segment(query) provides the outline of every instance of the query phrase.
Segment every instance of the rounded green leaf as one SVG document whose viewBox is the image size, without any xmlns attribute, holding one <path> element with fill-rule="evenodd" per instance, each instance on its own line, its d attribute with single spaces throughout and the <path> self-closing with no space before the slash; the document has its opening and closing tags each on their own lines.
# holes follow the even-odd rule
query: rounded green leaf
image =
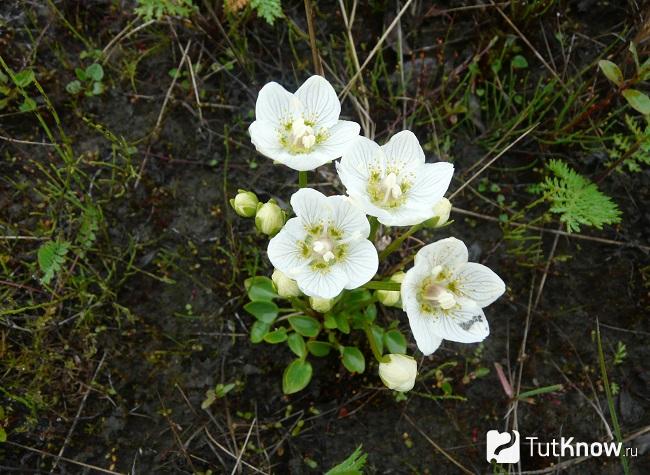
<svg viewBox="0 0 650 475">
<path fill-rule="evenodd" d="M 251 326 L 250 337 L 252 343 L 260 343 L 264 338 L 264 337 L 268 332 L 270 328 L 270 325 L 261 321 L 257 321 Z"/>
<path fill-rule="evenodd" d="M 26 69 L 26 70 L 21 71 L 14 76 L 14 81 L 16 85 L 21 88 L 25 88 L 34 81 L 35 76 L 33 70 Z"/>
<path fill-rule="evenodd" d="M 76 80 L 69 82 L 66 86 L 66 91 L 71 94 L 75 95 L 81 92 L 82 88 L 80 81 Z"/>
<path fill-rule="evenodd" d="M 625 89 L 622 93 L 627 101 L 633 108 L 639 112 L 644 115 L 650 115 L 650 98 L 645 94 L 637 90 L 633 89 Z"/>
<path fill-rule="evenodd" d="M 287 333 L 285 328 L 280 328 L 268 333 L 264 337 L 264 341 L 271 344 L 276 344 L 281 343 L 287 340 Z"/>
<path fill-rule="evenodd" d="M 599 67 L 603 73 L 607 78 L 609 80 L 616 85 L 620 86 L 624 80 L 623 75 L 618 66 L 614 63 L 610 61 L 606 60 L 601 60 L 597 63 Z"/>
<path fill-rule="evenodd" d="M 300 334 L 296 333 L 291 333 L 287 339 L 287 343 L 292 352 L 297 356 L 301 358 L 305 357 L 307 353 L 306 346 L 303 338 Z"/>
<path fill-rule="evenodd" d="M 336 320 L 332 314 L 327 312 L 324 316 L 324 325 L 326 329 L 333 329 L 337 328 L 337 325 Z"/>
<path fill-rule="evenodd" d="M 356 347 L 343 347 L 341 351 L 342 359 L 343 364 L 347 370 L 353 373 L 363 373 L 365 370 L 365 359 L 362 352 Z"/>
<path fill-rule="evenodd" d="M 327 356 L 330 352 L 332 345 L 326 342 L 318 341 L 308 341 L 307 344 L 307 348 L 309 352 L 313 355 L 317 357 L 322 357 Z"/>
<path fill-rule="evenodd" d="M 406 346 L 407 344 L 406 339 L 402 333 L 399 330 L 393 329 L 386 332 L 383 339 L 386 347 L 389 353 L 400 354 L 406 354 Z"/>
<path fill-rule="evenodd" d="M 245 280 L 244 284 L 247 291 L 249 299 L 252 301 L 270 301 L 278 297 L 277 293 L 275 291 L 272 280 L 270 278 L 263 276 L 256 276 Z"/>
<path fill-rule="evenodd" d="M 350 332 L 350 326 L 347 317 L 343 314 L 336 314 L 335 317 L 337 327 L 342 333 L 349 334 Z"/>
<path fill-rule="evenodd" d="M 282 383 L 284 394 L 293 394 L 305 388 L 309 383 L 311 379 L 313 370 L 311 365 L 309 362 L 302 359 L 296 359 L 290 363 L 284 371 Z"/>
<path fill-rule="evenodd" d="M 104 76 L 104 72 L 102 67 L 99 63 L 94 63 L 86 68 L 85 72 L 86 76 L 90 78 L 95 81 L 101 81 Z"/>
<path fill-rule="evenodd" d="M 384 338 L 384 329 L 377 325 L 372 325 L 370 328 L 370 332 L 374 341 L 376 349 L 379 354 L 383 354 L 384 341 L 383 336 Z"/>
<path fill-rule="evenodd" d="M 258 301 L 253 301 L 245 305 L 244 308 L 246 311 L 254 316 L 259 320 L 268 324 L 271 324 L 276 319 L 279 310 L 276 304 L 272 302 Z"/>
<path fill-rule="evenodd" d="M 319 334 L 321 327 L 319 322 L 315 318 L 304 315 L 300 315 L 298 316 L 293 316 L 288 318 L 289 323 L 294 330 L 300 334 L 306 337 L 315 337 Z"/>
<path fill-rule="evenodd" d="M 525 57 L 521 55 L 517 55 L 512 58 L 511 64 L 512 68 L 517 69 L 524 69 L 528 67 L 528 63 Z"/>
</svg>

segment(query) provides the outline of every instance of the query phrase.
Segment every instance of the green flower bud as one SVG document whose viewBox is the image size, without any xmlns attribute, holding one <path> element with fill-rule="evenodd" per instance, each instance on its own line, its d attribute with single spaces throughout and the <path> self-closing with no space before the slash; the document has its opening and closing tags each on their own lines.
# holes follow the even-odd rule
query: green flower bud
<svg viewBox="0 0 650 475">
<path fill-rule="evenodd" d="M 425 223 L 428 227 L 437 228 L 441 227 L 445 225 L 449 219 L 452 206 L 450 201 L 446 198 L 443 197 L 435 204 L 433 210 L 435 215 Z"/>
<path fill-rule="evenodd" d="M 325 299 L 317 297 L 310 297 L 309 301 L 311 308 L 318 312 L 323 313 L 328 311 L 332 308 L 334 303 L 334 299 Z"/>
<path fill-rule="evenodd" d="M 383 305 L 388 306 L 397 307 L 401 307 L 401 295 L 399 291 L 376 290 L 376 294 L 377 298 Z M 405 273 L 400 271 L 394 274 L 389 280 L 393 282 L 401 283 L 404 279 Z"/>
<path fill-rule="evenodd" d="M 255 216 L 259 202 L 257 196 L 252 192 L 239 189 L 237 194 L 234 199 L 230 199 L 230 204 L 236 213 L 240 216 L 249 218 Z"/>
<path fill-rule="evenodd" d="M 299 297 L 302 293 L 298 287 L 296 281 L 288 277 L 287 275 L 276 269 L 275 269 L 272 275 L 272 280 L 276 288 L 277 292 L 280 297 L 287 298 Z"/>
<path fill-rule="evenodd" d="M 285 212 L 276 204 L 274 200 L 269 200 L 267 203 L 258 205 L 257 211 L 255 217 L 255 224 L 258 230 L 264 234 L 271 236 L 273 236 L 281 230 L 285 222 Z"/>
</svg>

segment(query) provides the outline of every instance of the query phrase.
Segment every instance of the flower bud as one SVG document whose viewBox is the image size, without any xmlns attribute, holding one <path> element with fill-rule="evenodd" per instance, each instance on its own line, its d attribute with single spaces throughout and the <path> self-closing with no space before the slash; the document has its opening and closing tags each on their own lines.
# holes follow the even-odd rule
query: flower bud
<svg viewBox="0 0 650 475">
<path fill-rule="evenodd" d="M 277 204 L 274 200 L 271 200 L 266 203 L 258 205 L 257 211 L 255 217 L 255 224 L 258 230 L 266 235 L 273 236 L 281 230 L 285 221 L 285 213 Z"/>
<path fill-rule="evenodd" d="M 310 297 L 309 301 L 311 308 L 318 312 L 323 313 L 328 311 L 332 308 L 334 303 L 334 299 L 325 299 L 317 297 Z"/>
<path fill-rule="evenodd" d="M 259 202 L 257 196 L 253 192 L 242 190 L 240 189 L 234 199 L 230 199 L 230 203 L 235 212 L 240 216 L 249 218 L 255 216 Z"/>
<path fill-rule="evenodd" d="M 414 358 L 406 355 L 398 354 L 387 354 L 379 365 L 379 375 L 384 385 L 393 390 L 401 392 L 406 392 L 413 389 L 417 375 L 417 363 Z"/>
<path fill-rule="evenodd" d="M 436 228 L 441 227 L 446 224 L 449 219 L 452 206 L 450 201 L 446 198 L 443 197 L 433 206 L 434 216 L 425 223 L 430 227 Z"/>
<path fill-rule="evenodd" d="M 272 275 L 272 280 L 276 288 L 277 292 L 280 297 L 287 298 L 299 297 L 302 293 L 298 287 L 296 281 L 288 277 L 287 275 L 276 269 L 275 269 Z"/>
<path fill-rule="evenodd" d="M 400 291 L 377 290 L 376 293 L 377 298 L 382 304 L 386 306 L 401 307 L 401 296 Z M 401 283 L 404 279 L 405 273 L 400 271 L 394 274 L 389 280 L 393 282 Z"/>
</svg>

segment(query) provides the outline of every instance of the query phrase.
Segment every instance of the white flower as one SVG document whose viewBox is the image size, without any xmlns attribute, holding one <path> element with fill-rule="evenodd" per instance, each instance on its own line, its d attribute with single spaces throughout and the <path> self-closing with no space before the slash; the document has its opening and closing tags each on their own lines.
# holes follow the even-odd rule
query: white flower
<svg viewBox="0 0 650 475">
<path fill-rule="evenodd" d="M 288 220 L 285 226 L 270 242 L 268 248 L 268 255 L 271 262 L 275 267 L 297 282 L 299 288 L 305 295 L 327 299 L 335 297 L 344 289 L 354 289 L 368 282 L 376 273 L 378 266 L 378 257 L 376 249 L 367 238 L 370 231 L 370 226 L 363 212 L 353 205 L 347 197 L 341 196 L 326 197 L 321 193 L 311 188 L 302 188 L 291 197 L 291 204 L 296 217 Z"/>
<path fill-rule="evenodd" d="M 277 269 L 275 269 L 271 277 L 276 289 L 279 296 L 285 298 L 291 298 L 300 296 L 302 294 L 295 281 L 295 280 L 289 278 L 283 273 Z"/>
<path fill-rule="evenodd" d="M 312 76 L 304 82 L 293 95 L 276 82 L 270 82 L 260 90 L 256 104 L 256 119 L 249 128 L 252 143 L 260 153 L 295 170 L 304 171 L 313 169 L 340 157 L 346 149 L 359 133 L 361 127 L 355 122 L 339 120 L 341 108 L 337 95 L 330 83 L 321 76 Z"/>
<path fill-rule="evenodd" d="M 369 215 L 376 216 L 380 223 L 391 226 L 404 226 L 418 224 L 434 216 L 434 206 L 445 194 L 453 174 L 453 165 L 447 162 L 425 163 L 424 153 L 416 137 L 412 132 L 405 130 L 393 136 L 388 143 L 381 147 L 373 141 L 363 137 L 358 137 L 352 146 L 343 155 L 342 159 L 336 164 L 339 176 L 348 193 L 362 208 Z"/>
<path fill-rule="evenodd" d="M 492 270 L 480 264 L 468 262 L 468 252 L 464 243 L 456 238 L 450 237 L 425 246 L 416 254 L 414 267 L 407 272 L 401 287 L 402 302 L 409 319 L 409 323 L 419 349 L 426 355 L 433 353 L 444 339 L 458 342 L 469 343 L 482 341 L 489 333 L 489 327 L 482 308 L 488 306 L 505 292 L 505 284 Z"/>
<path fill-rule="evenodd" d="M 379 363 L 379 375 L 382 381 L 388 388 L 401 392 L 405 392 L 411 390 L 414 386 L 417 375 L 417 363 L 414 358 L 406 355 L 398 354 L 389 354 L 384 357 L 384 361 Z"/>
<path fill-rule="evenodd" d="M 433 209 L 434 215 L 433 217 L 437 217 L 438 219 L 434 227 L 440 227 L 446 224 L 449 219 L 452 206 L 450 201 L 446 198 L 443 197 L 435 204 Z"/>
</svg>

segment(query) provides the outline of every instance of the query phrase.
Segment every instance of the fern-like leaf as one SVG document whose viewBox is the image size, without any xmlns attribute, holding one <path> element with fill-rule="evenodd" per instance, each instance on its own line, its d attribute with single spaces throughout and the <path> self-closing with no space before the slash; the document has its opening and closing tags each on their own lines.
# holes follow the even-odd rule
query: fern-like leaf
<svg viewBox="0 0 650 475">
<path fill-rule="evenodd" d="M 48 241 L 39 248 L 37 257 L 39 266 L 43 274 L 41 281 L 44 285 L 48 285 L 54 276 L 61 268 L 65 260 L 66 255 L 70 247 L 70 243 L 66 241 Z"/>
<path fill-rule="evenodd" d="M 621 221 L 621 213 L 617 205 L 607 196 L 600 191 L 595 184 L 572 169 L 561 160 L 550 160 L 547 167 L 556 176 L 547 178 L 538 188 L 551 203 L 550 211 L 560 215 L 560 220 L 565 223 L 569 232 L 580 232 L 580 225 L 592 226 L 602 230 L 603 224 L 613 224 Z"/>
<path fill-rule="evenodd" d="M 99 228 L 99 223 L 101 215 L 99 209 L 92 205 L 89 205 L 84 211 L 81 221 L 81 225 L 77 237 L 77 242 L 81 248 L 79 252 L 82 257 L 85 253 L 92 245 L 96 239 L 96 233 Z"/>
<path fill-rule="evenodd" d="M 367 454 L 362 452 L 362 447 L 360 444 L 348 458 L 328 471 L 325 475 L 362 475 L 364 466 L 366 465 Z"/>
<path fill-rule="evenodd" d="M 250 4 L 252 8 L 256 11 L 259 16 L 263 18 L 271 25 L 273 25 L 275 20 L 279 18 L 283 17 L 283 13 L 281 4 L 281 0 L 251 0 Z"/>
<path fill-rule="evenodd" d="M 192 0 L 137 0 L 138 6 L 134 10 L 136 14 L 142 17 L 145 21 L 149 21 L 153 19 L 159 20 L 165 16 L 176 16 L 186 18 L 194 11 L 195 7 Z"/>
</svg>

